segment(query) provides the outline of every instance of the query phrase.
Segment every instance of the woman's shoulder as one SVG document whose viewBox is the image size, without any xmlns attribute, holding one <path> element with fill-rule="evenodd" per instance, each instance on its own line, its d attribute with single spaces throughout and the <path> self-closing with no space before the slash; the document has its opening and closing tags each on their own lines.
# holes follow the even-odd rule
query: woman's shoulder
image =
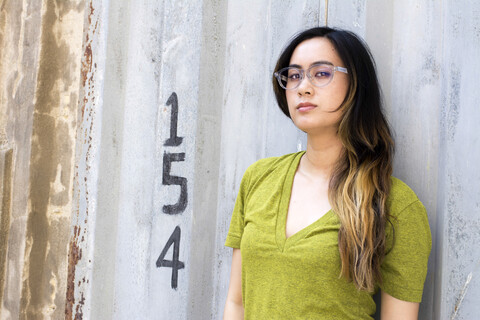
<svg viewBox="0 0 480 320">
<path fill-rule="evenodd" d="M 396 178 L 392 178 L 392 182 L 390 194 L 388 201 L 390 202 L 390 218 L 387 227 L 387 238 L 385 256 L 382 265 L 382 282 L 381 286 L 382 290 L 394 297 L 401 300 L 415 302 L 420 302 L 422 298 L 423 287 L 427 271 L 428 258 L 430 253 L 432 244 L 431 235 L 427 213 L 423 205 L 413 190 L 404 182 Z"/>
<path fill-rule="evenodd" d="M 287 169 L 297 157 L 304 153 L 304 151 L 292 153 L 281 156 L 263 158 L 255 162 L 248 167 L 246 172 L 251 175 L 261 175 L 267 172 L 271 172 L 280 169 Z"/>
<path fill-rule="evenodd" d="M 406 210 L 410 207 L 414 207 L 422 211 L 426 211 L 422 203 L 416 194 L 406 183 L 401 180 L 397 178 L 392 176 L 391 181 L 391 187 L 389 196 L 387 202 L 389 209 L 391 215 L 397 216 L 408 210 Z"/>
</svg>

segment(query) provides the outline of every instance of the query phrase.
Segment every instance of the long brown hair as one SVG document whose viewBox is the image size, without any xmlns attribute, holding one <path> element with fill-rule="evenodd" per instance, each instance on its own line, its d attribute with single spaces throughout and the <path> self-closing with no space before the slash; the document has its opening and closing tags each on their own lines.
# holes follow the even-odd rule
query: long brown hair
<svg viewBox="0 0 480 320">
<path fill-rule="evenodd" d="M 387 198 L 390 192 L 394 143 L 388 124 L 384 115 L 379 84 L 376 74 L 373 58 L 366 44 L 352 32 L 324 27 L 319 27 L 306 30 L 295 36 L 284 49 L 275 67 L 276 71 L 288 66 L 292 53 L 301 42 L 316 37 L 324 37 L 330 40 L 348 70 L 350 85 L 345 99 L 339 108 L 343 110 L 343 116 L 337 131 L 343 145 L 343 152 L 336 166 L 330 181 L 329 190 L 329 200 L 341 223 L 338 235 L 338 243 L 341 261 L 341 276 L 352 280 L 359 290 L 373 291 L 376 283 L 382 283 L 380 268 L 385 254 L 386 225 L 389 221 L 389 214 L 387 208 Z M 290 118 L 284 89 L 280 87 L 274 76 L 272 80 L 277 102 L 281 110 Z"/>
</svg>

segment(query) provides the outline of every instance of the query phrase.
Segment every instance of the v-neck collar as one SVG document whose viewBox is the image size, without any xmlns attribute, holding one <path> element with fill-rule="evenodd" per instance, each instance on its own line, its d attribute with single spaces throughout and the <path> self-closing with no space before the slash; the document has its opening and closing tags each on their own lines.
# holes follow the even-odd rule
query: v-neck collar
<svg viewBox="0 0 480 320">
<path fill-rule="evenodd" d="M 330 218 L 333 211 L 331 209 L 314 222 L 287 238 L 286 235 L 286 223 L 294 178 L 300 162 L 300 160 L 305 153 L 305 151 L 301 151 L 296 154 L 291 163 L 288 169 L 283 183 L 281 195 L 277 211 L 276 234 L 276 241 L 279 248 L 282 252 L 286 250 L 308 234 L 312 230 L 323 223 L 323 221 Z"/>
</svg>

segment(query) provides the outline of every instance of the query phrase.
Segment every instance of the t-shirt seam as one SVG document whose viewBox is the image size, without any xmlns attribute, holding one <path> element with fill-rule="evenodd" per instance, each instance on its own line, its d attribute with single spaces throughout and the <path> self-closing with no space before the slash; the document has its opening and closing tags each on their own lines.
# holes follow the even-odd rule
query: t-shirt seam
<svg viewBox="0 0 480 320">
<path fill-rule="evenodd" d="M 248 198 L 251 191 L 251 181 L 252 175 L 251 170 L 254 170 L 250 168 L 252 167 L 250 166 L 247 170 L 248 176 L 247 187 L 247 191 L 245 195 L 244 208 L 246 207 L 247 201 Z M 244 218 L 245 216 L 245 211 L 244 213 Z"/>
<path fill-rule="evenodd" d="M 273 163 L 275 163 L 280 157 L 270 157 L 266 158 L 263 158 L 258 160 L 249 166 L 244 174 L 248 174 L 248 179 L 246 189 L 245 199 L 244 207 L 245 207 L 250 194 L 252 190 L 252 176 L 257 166 L 259 166 L 259 162 L 264 161 L 268 159 L 269 160 L 273 162 L 268 165 L 268 167 L 260 172 L 259 173 L 255 172 L 255 175 L 253 184 L 255 184 L 261 176 L 271 168 Z"/>
<path fill-rule="evenodd" d="M 395 217 L 400 217 L 400 215 L 402 215 L 408 208 L 417 203 L 421 203 L 421 202 L 417 197 L 417 199 L 413 201 L 407 205 L 402 209 L 399 212 Z"/>
<path fill-rule="evenodd" d="M 399 285 L 397 285 L 395 281 L 386 287 L 383 284 L 380 288 L 383 291 L 398 299 L 408 301 L 416 302 L 420 300 L 421 301 L 423 293 L 423 289 L 407 288 L 403 286 Z"/>
<path fill-rule="evenodd" d="M 283 245 L 278 242 L 278 238 L 277 231 L 279 227 L 279 219 L 285 219 L 285 229 L 286 227 L 286 222 L 288 217 L 288 213 L 289 205 L 291 198 L 291 193 L 293 186 L 295 175 L 296 170 L 298 169 L 299 163 L 301 159 L 298 160 L 295 171 L 292 178 L 292 183 L 290 187 L 290 196 L 287 205 L 286 212 L 280 212 L 280 207 L 282 203 L 283 197 L 284 199 L 285 185 L 287 180 L 291 169 L 300 153 L 304 151 L 300 151 L 295 153 L 290 154 L 292 157 L 288 167 L 284 178 L 283 178 L 281 190 L 279 202 L 277 208 L 277 215 L 275 223 L 275 240 L 277 247 L 280 252 L 284 252 L 286 244 L 284 241 Z M 282 240 L 284 237 L 286 242 L 286 230 L 281 230 L 284 234 L 282 236 Z M 281 218 L 281 214 L 285 214 L 285 216 Z"/>
<path fill-rule="evenodd" d="M 390 212 L 390 218 L 391 218 L 394 220 L 392 221 L 390 221 L 393 227 L 393 221 L 400 219 L 400 218 L 407 210 L 408 209 L 413 205 L 417 203 L 419 203 L 422 205 L 423 205 L 419 199 L 417 197 L 417 199 L 413 201 L 407 205 L 397 213 L 398 214 L 392 215 Z"/>
<path fill-rule="evenodd" d="M 236 238 L 241 239 L 242 236 L 240 235 L 229 233 L 231 234 L 228 234 L 227 238 L 232 238 L 232 237 Z"/>
<path fill-rule="evenodd" d="M 292 166 L 296 158 L 297 154 L 296 154 L 290 162 L 282 181 L 281 188 L 280 196 L 277 207 L 276 214 L 277 216 L 275 222 L 275 239 L 277 247 L 281 252 L 283 252 L 285 248 L 285 244 L 284 242 L 282 247 L 278 240 L 278 238 L 277 231 L 279 227 L 279 220 L 283 218 L 282 216 L 281 218 L 280 208 L 282 204 L 282 200 L 284 199 L 285 185 L 287 178 L 288 180 L 288 175 L 290 172 Z M 289 204 L 288 202 L 286 211 L 286 215 L 288 215 L 288 210 Z M 286 225 L 287 216 L 285 216 L 285 223 Z M 282 232 L 287 232 L 284 230 L 282 230 Z"/>
<path fill-rule="evenodd" d="M 410 288 L 400 285 L 397 284 L 397 281 L 393 281 L 388 287 L 394 287 L 395 289 L 398 288 L 405 291 L 414 291 L 418 293 L 423 292 L 423 287 L 422 289 Z M 380 287 L 382 290 L 384 286 L 385 288 L 385 284 L 384 282 L 381 286 L 380 284 Z"/>
</svg>

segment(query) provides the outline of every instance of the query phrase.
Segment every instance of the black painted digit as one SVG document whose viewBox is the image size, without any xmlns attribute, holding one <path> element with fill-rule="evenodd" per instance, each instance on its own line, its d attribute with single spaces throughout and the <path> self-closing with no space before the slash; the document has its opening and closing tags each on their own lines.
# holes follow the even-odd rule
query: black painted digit
<svg viewBox="0 0 480 320">
<path fill-rule="evenodd" d="M 170 130 L 170 137 L 165 141 L 164 146 L 178 146 L 182 143 L 183 137 L 178 137 L 177 134 L 178 112 L 178 100 L 177 95 L 174 91 L 168 99 L 166 104 L 171 106 Z"/>
<path fill-rule="evenodd" d="M 187 191 L 187 179 L 184 177 L 174 176 L 170 175 L 171 167 L 172 162 L 180 162 L 185 160 L 185 153 L 166 153 L 165 151 L 163 158 L 163 164 L 162 185 L 180 185 L 180 195 L 178 200 L 176 204 L 170 205 L 163 205 L 163 211 L 164 213 L 173 215 L 182 213 L 185 209 L 187 205 L 187 200 L 188 196 Z"/>
<path fill-rule="evenodd" d="M 157 268 L 163 267 L 167 267 L 172 268 L 171 286 L 174 290 L 177 288 L 178 276 L 178 270 L 183 269 L 185 264 L 179 260 L 179 250 L 180 246 L 181 230 L 177 225 L 175 229 L 168 240 L 159 257 L 156 262 Z M 165 260 L 164 258 L 173 243 L 173 255 L 172 260 Z"/>
</svg>

